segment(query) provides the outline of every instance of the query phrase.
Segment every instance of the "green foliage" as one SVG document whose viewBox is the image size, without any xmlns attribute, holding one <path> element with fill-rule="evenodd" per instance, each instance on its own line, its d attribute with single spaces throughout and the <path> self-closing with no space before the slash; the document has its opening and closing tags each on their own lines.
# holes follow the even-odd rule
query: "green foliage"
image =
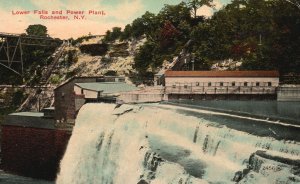
<svg viewBox="0 0 300 184">
<path fill-rule="evenodd" d="M 47 31 L 48 31 L 46 26 L 40 24 L 37 24 L 33 25 L 29 25 L 27 29 L 26 28 L 26 32 L 28 35 L 39 36 L 47 36 Z"/>
<path fill-rule="evenodd" d="M 188 8 L 184 2 L 181 3 L 177 5 L 165 5 L 162 10 L 158 13 L 157 18 L 159 21 L 159 22 L 163 23 L 166 21 L 170 21 L 176 28 L 181 22 L 185 21 L 189 23 L 191 23 L 192 19 L 190 13 L 190 11 L 189 6 Z"/>
<path fill-rule="evenodd" d="M 134 66 L 141 77 L 148 76 L 149 72 L 156 72 L 157 67 L 160 67 L 164 60 L 171 62 L 174 56 L 178 54 L 189 39 L 194 40 L 188 50 L 194 57 L 194 66 L 196 70 L 209 70 L 214 62 L 227 59 L 232 59 L 242 61 L 241 70 L 279 70 L 282 74 L 295 73 L 299 73 L 300 69 L 300 14 L 299 7 L 295 1 L 277 0 L 270 1 L 254 0 L 234 0 L 217 12 L 210 18 L 198 17 L 196 12 L 200 7 L 205 5 L 214 8 L 213 0 L 188 0 L 187 3 L 180 3 L 177 5 L 165 5 L 157 15 L 147 12 L 126 26 L 121 35 L 121 39 L 136 39 L 145 34 L 147 41 L 139 50 L 134 59 L 135 63 Z M 109 31 L 107 35 L 112 34 Z"/>
<path fill-rule="evenodd" d="M 116 40 L 114 39 L 120 38 L 122 32 L 120 27 L 113 27 L 112 30 L 112 32 L 110 36 L 111 36 L 111 39 Z"/>
<path fill-rule="evenodd" d="M 139 52 L 136 55 L 134 59 L 135 63 L 134 67 L 138 70 L 140 74 L 146 73 L 147 70 L 152 63 L 155 63 L 154 59 L 154 55 L 153 55 L 155 51 L 156 46 L 155 45 L 153 42 L 150 42 L 148 41 L 141 47 Z"/>
<path fill-rule="evenodd" d="M 50 83 L 53 84 L 59 84 L 61 81 L 61 77 L 59 75 L 55 74 L 56 75 L 52 75 L 50 79 Z"/>
<path fill-rule="evenodd" d="M 111 32 L 110 30 L 107 31 L 103 40 L 105 42 L 109 42 L 117 40 L 115 39 L 120 39 L 122 35 L 122 32 L 120 27 L 113 27 Z"/>
<path fill-rule="evenodd" d="M 213 0 L 188 0 L 188 4 L 187 2 L 189 8 L 192 10 L 192 13 L 195 18 L 197 17 L 197 10 L 201 7 L 203 6 L 214 7 Z"/>
<path fill-rule="evenodd" d="M 77 62 L 78 60 L 78 58 L 76 54 L 76 50 L 69 50 L 67 56 L 67 58 L 66 67 L 70 67 L 72 64 Z"/>
<path fill-rule="evenodd" d="M 152 39 L 154 38 L 156 32 L 159 27 L 158 19 L 157 18 L 154 14 L 147 11 L 146 13 L 139 18 L 135 19 L 132 23 L 132 32 L 131 36 L 135 38 L 137 38 L 145 34 L 146 34 L 146 36 Z"/>
<path fill-rule="evenodd" d="M 209 60 L 221 60 L 231 58 L 243 61 L 241 69 L 254 70 L 262 70 L 277 69 L 283 74 L 293 72 L 300 71 L 299 59 L 300 57 L 300 12 L 296 7 L 281 0 L 270 1 L 252 0 L 235 0 L 224 8 L 217 12 L 209 19 L 193 28 L 191 36 L 194 39 L 193 52 L 200 52 L 199 57 Z"/>
<path fill-rule="evenodd" d="M 173 57 L 174 56 L 179 53 L 182 47 L 186 42 L 189 38 L 189 34 L 193 23 L 192 19 L 190 15 L 190 9 L 183 3 L 176 5 L 165 5 L 163 9 L 156 15 L 152 13 L 147 12 L 139 18 L 135 19 L 131 25 L 131 27 L 128 26 L 127 31 L 130 29 L 132 30 L 131 37 L 136 38 L 145 35 L 148 41 L 140 48 L 138 53 L 135 56 L 135 69 L 139 72 L 139 76 L 143 78 L 143 77 L 150 76 L 148 72 L 151 71 L 153 76 L 153 74 L 159 66 L 160 67 L 164 60 L 172 61 Z"/>
<path fill-rule="evenodd" d="M 82 68 L 79 67 L 74 69 L 70 71 L 69 70 L 66 74 L 66 77 L 64 78 L 68 79 L 74 76 L 79 74 L 81 72 Z"/>
<path fill-rule="evenodd" d="M 71 41 L 72 45 L 76 45 L 82 43 L 84 41 L 88 41 L 90 39 L 96 37 L 94 36 L 90 35 L 88 36 L 84 36 L 80 37 L 75 40 L 72 38 L 68 40 Z"/>
<path fill-rule="evenodd" d="M 22 90 L 18 90 L 13 94 L 12 99 L 12 105 L 15 106 L 19 106 L 22 102 L 23 101 L 25 96 L 23 91 Z"/>
<path fill-rule="evenodd" d="M 121 40 L 125 40 L 131 38 L 131 34 L 132 30 L 133 30 L 131 25 L 129 24 L 127 24 L 124 29 L 124 30 L 121 35 Z"/>
</svg>

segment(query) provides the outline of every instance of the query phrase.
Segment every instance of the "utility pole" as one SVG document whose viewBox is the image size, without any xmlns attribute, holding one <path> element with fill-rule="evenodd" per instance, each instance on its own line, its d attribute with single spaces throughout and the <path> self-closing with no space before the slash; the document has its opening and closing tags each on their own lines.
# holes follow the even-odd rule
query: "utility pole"
<svg viewBox="0 0 300 184">
<path fill-rule="evenodd" d="M 194 61 L 195 63 L 194 59 L 194 55 L 193 54 L 191 62 L 192 64 L 192 71 L 196 70 L 194 68 Z"/>
</svg>

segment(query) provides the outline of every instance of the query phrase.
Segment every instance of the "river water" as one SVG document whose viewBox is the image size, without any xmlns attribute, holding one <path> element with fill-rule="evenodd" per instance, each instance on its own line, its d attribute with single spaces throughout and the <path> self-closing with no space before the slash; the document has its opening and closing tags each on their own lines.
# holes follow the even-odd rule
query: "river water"
<svg viewBox="0 0 300 184">
<path fill-rule="evenodd" d="M 300 125 L 300 102 L 290 102 L 268 101 L 243 101 L 225 100 L 213 101 L 215 100 L 207 101 L 203 101 L 181 100 L 173 101 L 171 103 L 181 106 L 184 105 L 188 105 L 194 108 L 205 108 L 215 110 L 225 111 L 231 113 L 240 113 L 244 115 L 255 116 L 266 118 L 271 118 L 275 120 L 281 120 Z"/>
<path fill-rule="evenodd" d="M 214 183 L 299 183 L 300 158 L 299 126 L 294 123 L 258 119 L 225 113 L 218 113 L 200 109 L 161 104 L 133 105 L 124 105 L 117 107 L 113 104 L 86 104 L 79 112 L 74 129 L 61 165 L 61 169 L 56 182 L 60 184 L 78 183 L 123 184 L 148 183 L 155 184 Z"/>
</svg>

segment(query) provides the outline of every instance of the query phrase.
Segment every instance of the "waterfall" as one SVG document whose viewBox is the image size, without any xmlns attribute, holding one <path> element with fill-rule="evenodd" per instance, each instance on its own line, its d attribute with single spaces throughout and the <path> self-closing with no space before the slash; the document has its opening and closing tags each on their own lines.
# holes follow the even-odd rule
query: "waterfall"
<svg viewBox="0 0 300 184">
<path fill-rule="evenodd" d="M 74 129 L 65 154 L 60 166 L 60 172 L 57 177 L 57 184 L 81 183 L 86 184 L 92 183 L 109 184 L 129 184 L 142 183 L 161 184 L 168 183 L 172 184 L 203 183 L 233 183 L 240 181 L 246 183 L 252 179 L 249 174 L 254 175 L 258 181 L 262 178 L 270 183 L 275 179 L 292 183 L 300 180 L 296 172 L 289 170 L 289 165 L 283 166 L 282 173 L 277 172 L 275 177 L 271 178 L 263 174 L 264 164 L 281 165 L 269 158 L 285 158 L 295 161 L 296 165 L 290 166 L 294 169 L 299 167 L 298 162 L 300 150 L 300 143 L 293 141 L 281 141 L 268 137 L 260 137 L 221 126 L 214 122 L 190 115 L 177 113 L 176 108 L 171 108 L 165 105 L 123 105 L 117 108 L 112 104 L 85 104 L 79 112 Z M 266 151 L 268 153 L 256 155 L 257 150 Z M 258 162 L 260 166 L 253 166 Z"/>
</svg>

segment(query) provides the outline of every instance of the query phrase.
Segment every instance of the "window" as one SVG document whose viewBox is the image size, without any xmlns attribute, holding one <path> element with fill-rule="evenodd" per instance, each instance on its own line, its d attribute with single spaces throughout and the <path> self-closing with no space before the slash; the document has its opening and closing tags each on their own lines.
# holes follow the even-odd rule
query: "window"
<svg viewBox="0 0 300 184">
<path fill-rule="evenodd" d="M 63 97 L 64 99 L 65 94 L 63 91 L 61 94 L 62 99 Z"/>
<path fill-rule="evenodd" d="M 272 84 L 271 82 L 268 82 L 268 85 L 269 87 L 273 85 Z"/>
<path fill-rule="evenodd" d="M 176 88 L 176 85 L 174 84 L 173 83 L 172 88 Z"/>
<path fill-rule="evenodd" d="M 196 82 L 196 86 L 199 86 L 200 85 L 199 82 Z"/>
<path fill-rule="evenodd" d="M 232 86 L 235 86 L 236 85 L 235 82 L 232 82 Z"/>
<path fill-rule="evenodd" d="M 220 82 L 220 86 L 224 86 L 223 82 Z"/>
<path fill-rule="evenodd" d="M 189 87 L 186 85 L 184 85 L 184 88 L 187 89 Z"/>
<path fill-rule="evenodd" d="M 261 85 L 260 84 L 259 82 L 256 82 L 256 85 L 257 87 Z"/>
<path fill-rule="evenodd" d="M 84 90 L 82 88 L 81 90 L 81 94 L 84 94 Z"/>
<path fill-rule="evenodd" d="M 248 86 L 248 83 L 246 82 L 244 82 L 244 86 Z"/>
<path fill-rule="evenodd" d="M 211 86 L 211 82 L 209 82 L 208 84 L 209 88 Z"/>
</svg>

